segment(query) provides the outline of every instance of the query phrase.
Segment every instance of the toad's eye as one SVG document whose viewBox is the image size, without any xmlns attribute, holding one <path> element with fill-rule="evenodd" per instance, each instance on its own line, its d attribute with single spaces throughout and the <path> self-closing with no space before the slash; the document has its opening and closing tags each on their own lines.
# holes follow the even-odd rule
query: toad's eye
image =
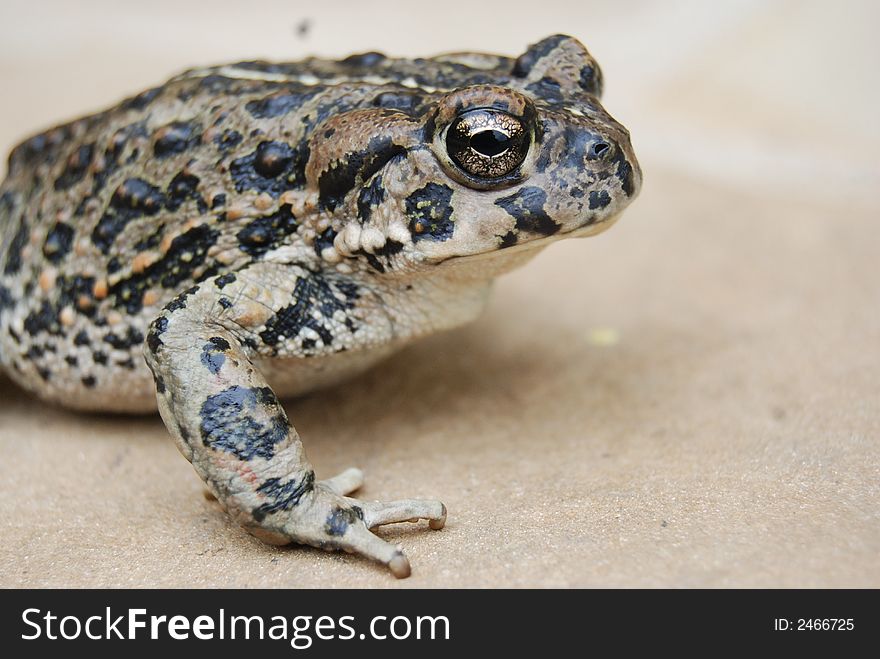
<svg viewBox="0 0 880 659">
<path fill-rule="evenodd" d="M 519 118 L 501 111 L 492 109 L 477 109 L 460 114 L 449 127 L 446 136 L 446 148 L 449 156 L 455 165 L 468 175 L 481 179 L 495 179 L 507 176 L 513 172 L 520 166 L 527 155 L 531 139 L 530 133 Z"/>
</svg>

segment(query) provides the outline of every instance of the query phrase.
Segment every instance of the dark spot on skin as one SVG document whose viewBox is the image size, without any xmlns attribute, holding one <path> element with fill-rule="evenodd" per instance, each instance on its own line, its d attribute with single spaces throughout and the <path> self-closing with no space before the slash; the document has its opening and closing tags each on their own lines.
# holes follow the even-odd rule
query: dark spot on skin
<svg viewBox="0 0 880 659">
<path fill-rule="evenodd" d="M 12 308 L 15 304 L 11 291 L 6 286 L 0 285 L 0 320 L 5 310 Z"/>
<path fill-rule="evenodd" d="M 545 211 L 546 194 L 543 189 L 532 186 L 526 186 L 513 194 L 496 200 L 495 204 L 503 209 L 516 220 L 516 226 L 518 230 L 547 235 L 551 235 L 557 232 L 561 227 Z"/>
<path fill-rule="evenodd" d="M 192 286 L 169 302 L 164 308 L 164 310 L 170 313 L 186 308 L 186 298 L 196 293 L 198 289 L 198 286 Z"/>
<path fill-rule="evenodd" d="M 597 97 L 601 96 L 602 90 L 602 76 L 600 70 L 589 65 L 585 65 L 580 72 L 579 84 L 584 91 Z"/>
<path fill-rule="evenodd" d="M 314 249 L 317 256 L 320 257 L 323 250 L 334 245 L 334 241 L 337 234 L 331 227 L 329 227 L 317 237 L 314 244 Z"/>
<path fill-rule="evenodd" d="M 155 355 L 163 344 L 160 337 L 167 329 L 168 325 L 168 319 L 163 316 L 158 318 L 152 323 L 146 340 L 149 350 Z"/>
<path fill-rule="evenodd" d="M 235 147 L 243 140 L 243 136 L 239 132 L 229 129 L 225 129 L 222 133 L 215 136 L 214 141 L 215 144 L 222 153 Z"/>
<path fill-rule="evenodd" d="M 554 35 L 532 45 L 521 55 L 516 59 L 511 73 L 514 77 L 521 78 L 527 77 L 536 63 L 541 59 L 547 55 L 562 42 L 569 38 L 563 35 Z"/>
<path fill-rule="evenodd" d="M 92 176 L 92 195 L 98 194 L 104 187 L 111 176 L 116 173 L 123 164 L 133 162 L 139 152 L 138 146 L 149 137 L 146 121 L 139 121 L 119 129 L 113 134 L 104 152 L 104 156 L 101 160 L 101 167 L 95 170 Z M 129 143 L 134 143 L 124 163 L 122 160 L 125 149 Z M 82 209 L 78 208 L 76 213 L 82 215 Z"/>
<path fill-rule="evenodd" d="M 357 215 L 359 220 L 362 224 L 369 221 L 374 208 L 378 207 L 385 199 L 385 191 L 382 174 L 378 174 L 372 178 L 369 184 L 361 188 L 357 201 Z"/>
<path fill-rule="evenodd" d="M 610 162 L 617 165 L 616 175 L 621 182 L 622 189 L 629 198 L 634 194 L 635 190 L 634 174 L 632 166 L 626 159 L 622 151 L 618 149 L 618 151 Z"/>
<path fill-rule="evenodd" d="M 0 285 L 0 312 L 6 309 L 10 308 L 14 306 L 14 302 L 12 294 L 9 288 L 5 287 L 7 286 Z"/>
<path fill-rule="evenodd" d="M 293 156 L 293 150 L 289 145 L 278 142 L 263 142 L 258 147 L 255 153 L 254 166 L 255 171 L 261 176 L 268 178 L 274 178 L 283 172 L 289 164 Z"/>
<path fill-rule="evenodd" d="M 385 273 L 385 267 L 374 254 L 367 253 L 363 250 L 359 250 L 355 253 L 362 255 L 366 258 L 367 262 L 370 266 L 376 270 L 381 273 Z"/>
<path fill-rule="evenodd" d="M 163 88 L 160 86 L 145 91 L 127 100 L 122 102 L 121 107 L 125 109 L 143 110 L 160 94 Z"/>
<path fill-rule="evenodd" d="M 74 276 L 61 276 L 56 281 L 56 287 L 59 292 L 57 304 L 58 308 L 71 307 L 81 314 L 91 317 L 95 315 L 97 308 L 94 302 L 93 293 L 95 282 L 95 278 L 91 276 L 76 275 Z"/>
<path fill-rule="evenodd" d="M 271 459 L 275 453 L 275 446 L 286 439 L 288 434 L 288 420 L 273 392 L 268 387 L 251 388 L 235 385 L 219 393 L 209 396 L 202 406 L 200 412 L 200 431 L 204 445 L 213 449 L 231 453 L 241 460 L 250 460 L 256 457 Z M 262 416 L 269 415 L 264 423 L 254 418 L 255 414 Z"/>
<path fill-rule="evenodd" d="M 107 354 L 102 351 L 93 351 L 92 356 L 94 364 L 106 365 L 108 362 L 108 358 Z"/>
<path fill-rule="evenodd" d="M 145 121 L 130 124 L 116 131 L 112 136 L 105 150 L 100 168 L 94 171 L 93 178 L 92 195 L 96 194 L 103 189 L 107 181 L 121 166 L 121 159 L 126 146 L 134 138 L 146 138 L 148 133 Z M 77 214 L 82 215 L 82 210 L 78 209 Z"/>
<path fill-rule="evenodd" d="M 34 336 L 41 332 L 45 332 L 52 335 L 61 335 L 62 331 L 57 312 L 53 306 L 47 301 L 43 301 L 39 309 L 35 310 L 28 314 L 24 320 L 24 329 L 29 335 Z"/>
<path fill-rule="evenodd" d="M 220 297 L 218 301 L 221 307 L 225 308 L 223 309 L 228 309 L 232 307 L 233 303 L 229 298 L 225 297 Z"/>
<path fill-rule="evenodd" d="M 395 158 L 405 154 L 405 148 L 392 142 L 391 138 L 386 136 L 376 136 L 371 138 L 366 149 L 345 154 L 341 159 L 333 162 L 318 180 L 319 194 L 318 204 L 320 208 L 332 211 L 342 202 L 344 198 L 356 185 L 367 181 Z"/>
<path fill-rule="evenodd" d="M 201 362 L 211 373 L 216 375 L 220 370 L 226 359 L 224 353 L 230 349 L 230 345 L 226 340 L 221 337 L 211 337 L 202 349 Z"/>
<path fill-rule="evenodd" d="M 76 355 L 67 355 L 64 359 L 66 363 L 70 366 L 75 368 L 78 364 L 78 359 Z"/>
<path fill-rule="evenodd" d="M 65 169 L 61 174 L 54 182 L 54 190 L 59 191 L 68 189 L 83 179 L 92 160 L 94 149 L 94 143 L 81 146 L 71 155 L 67 162 Z"/>
<path fill-rule="evenodd" d="M 209 341 L 217 350 L 222 351 L 228 351 L 231 347 L 228 341 L 227 341 L 221 337 L 210 337 Z"/>
<path fill-rule="evenodd" d="M 345 534 L 350 524 L 357 522 L 360 518 L 355 511 L 350 508 L 335 507 L 327 518 L 325 525 L 325 531 L 328 535 L 337 537 Z"/>
<path fill-rule="evenodd" d="M 199 178 L 191 174 L 181 171 L 173 178 L 168 187 L 167 192 L 167 200 L 166 205 L 168 209 L 174 211 L 179 209 L 181 205 L 189 199 L 195 200 L 199 206 L 200 213 L 208 209 L 204 201 L 197 191 L 197 187 L 200 181 Z"/>
<path fill-rule="evenodd" d="M 235 282 L 237 277 L 235 273 L 230 272 L 222 275 L 216 278 L 214 283 L 217 288 L 222 290 L 226 285 L 230 284 Z"/>
<path fill-rule="evenodd" d="M 316 95 L 314 91 L 309 91 L 301 93 L 296 93 L 284 92 L 271 95 L 259 100 L 248 102 L 245 107 L 248 112 L 257 119 L 261 119 L 272 118 L 282 116 L 301 107 L 307 101 Z"/>
<path fill-rule="evenodd" d="M 567 126 L 563 133 L 563 141 L 564 147 L 559 159 L 559 167 L 574 169 L 577 174 L 583 171 L 588 160 L 595 160 L 591 155 L 590 150 L 594 143 L 602 140 L 599 136 L 587 130 L 573 126 Z M 552 150 L 549 145 L 547 151 Z"/>
<path fill-rule="evenodd" d="M 7 260 L 4 269 L 4 274 L 9 275 L 14 275 L 20 270 L 22 265 L 21 254 L 29 239 L 29 226 L 23 219 L 9 244 L 7 255 Z"/>
<path fill-rule="evenodd" d="M 114 306 L 123 307 L 130 314 L 138 313 L 143 307 L 143 295 L 149 289 L 158 286 L 168 289 L 175 289 L 184 281 L 195 278 L 195 272 L 204 264 L 208 250 L 213 246 L 220 232 L 203 223 L 176 237 L 172 241 L 168 250 L 164 255 L 141 272 L 121 280 L 110 287 L 109 292 L 114 298 Z"/>
<path fill-rule="evenodd" d="M 47 235 L 46 239 L 43 246 L 43 254 L 51 263 L 57 263 L 62 260 L 71 248 L 74 235 L 74 228 L 63 222 L 57 222 Z"/>
<path fill-rule="evenodd" d="M 175 298 L 165 305 L 164 310 L 171 313 L 186 308 L 186 303 L 185 298 L 176 297 L 178 298 Z"/>
<path fill-rule="evenodd" d="M 108 343 L 114 348 L 118 350 L 127 350 L 135 346 L 142 344 L 144 339 L 143 334 L 137 329 L 133 327 L 129 327 L 127 331 L 123 336 L 112 332 L 107 334 L 104 338 L 104 342 Z"/>
<path fill-rule="evenodd" d="M 564 99 L 561 89 L 560 83 L 554 79 L 546 76 L 537 81 L 526 86 L 526 90 L 530 92 L 536 97 L 552 103 L 561 103 Z"/>
<path fill-rule="evenodd" d="M 512 231 L 508 231 L 505 235 L 500 237 L 500 243 L 499 247 L 503 249 L 513 246 L 517 243 L 517 234 Z"/>
<path fill-rule="evenodd" d="M 344 66 L 371 68 L 378 65 L 385 61 L 386 57 L 383 53 L 373 51 L 363 53 L 350 55 L 339 62 Z"/>
<path fill-rule="evenodd" d="M 257 492 L 266 497 L 267 502 L 254 509 L 252 514 L 256 522 L 262 522 L 267 515 L 284 510 L 289 510 L 298 505 L 302 497 L 314 488 L 315 473 L 309 470 L 302 479 L 298 480 L 294 478 L 284 481 L 278 478 L 270 478 L 257 488 Z"/>
<path fill-rule="evenodd" d="M 157 187 L 148 183 L 142 179 L 136 178 L 132 178 L 124 180 L 110 199 L 110 206 L 119 211 L 128 211 L 143 215 L 154 215 L 160 211 L 165 203 L 165 197 Z"/>
<path fill-rule="evenodd" d="M 107 264 L 107 270 L 108 274 L 112 274 L 116 272 L 121 269 L 121 264 L 117 257 L 112 257 Z"/>
<path fill-rule="evenodd" d="M 74 344 L 78 346 L 84 346 L 89 344 L 90 340 L 88 335 L 85 330 L 81 330 L 74 336 Z"/>
<path fill-rule="evenodd" d="M 159 212 L 165 203 L 165 197 L 158 188 L 140 179 L 132 178 L 123 182 L 114 193 L 107 210 L 95 227 L 92 233 L 92 240 L 102 253 L 107 254 L 116 238 L 130 221 L 145 215 L 152 216 Z"/>
<path fill-rule="evenodd" d="M 166 391 L 166 387 L 163 376 L 159 375 L 154 378 L 155 388 L 156 386 L 157 393 L 161 394 Z"/>
<path fill-rule="evenodd" d="M 591 191 L 589 194 L 589 207 L 591 210 L 605 208 L 611 202 L 611 198 L 608 192 L 604 190 L 600 191 Z"/>
<path fill-rule="evenodd" d="M 174 122 L 156 131 L 159 136 L 154 143 L 154 155 L 160 159 L 189 150 L 201 143 L 201 127 L 196 124 L 187 122 Z"/>
<path fill-rule="evenodd" d="M 436 122 L 437 112 L 435 111 L 428 116 L 423 132 L 423 141 L 426 143 L 430 143 L 434 140 L 436 129 Z"/>
<path fill-rule="evenodd" d="M 405 212 L 409 220 L 409 228 L 414 241 L 427 240 L 443 241 L 452 237 L 454 230 L 453 208 L 451 202 L 453 190 L 448 186 L 431 182 L 409 195 L 405 201 Z"/>
<path fill-rule="evenodd" d="M 257 218 L 247 225 L 236 234 L 240 249 L 246 253 L 256 257 L 260 256 L 282 244 L 285 238 L 295 233 L 298 225 L 296 219 L 291 212 L 290 204 L 283 204 L 275 214 Z"/>
<path fill-rule="evenodd" d="M 307 275 L 297 280 L 292 296 L 293 303 L 279 310 L 265 325 L 265 330 L 260 333 L 260 337 L 267 346 L 275 346 L 284 338 L 288 340 L 296 339 L 304 328 L 309 328 L 318 334 L 324 346 L 332 345 L 333 336 L 326 325 L 338 310 L 346 312 L 354 306 L 351 298 L 341 287 L 337 287 L 347 299 L 343 302 L 334 294 L 334 290 L 324 278 L 317 275 Z M 319 312 L 319 318 L 315 318 L 315 311 Z"/>
<path fill-rule="evenodd" d="M 572 187 L 569 192 L 570 196 L 574 198 L 583 198 L 585 192 L 581 188 L 577 187 Z"/>
<path fill-rule="evenodd" d="M 26 357 L 31 360 L 36 360 L 42 357 L 45 351 L 43 347 L 39 345 L 31 345 L 25 353 Z"/>
<path fill-rule="evenodd" d="M 226 195 L 222 193 L 214 196 L 211 203 L 211 209 L 216 209 L 216 208 L 225 206 L 226 202 Z"/>
<path fill-rule="evenodd" d="M 309 157 L 309 150 L 307 142 L 303 141 L 295 149 L 283 142 L 264 141 L 260 143 L 255 151 L 232 162 L 230 166 L 230 174 L 237 191 L 242 192 L 249 189 L 267 193 L 274 197 L 278 197 L 283 192 L 290 189 L 302 187 L 305 183 L 304 169 Z"/>
<path fill-rule="evenodd" d="M 376 255 L 383 256 L 390 256 L 399 253 L 403 248 L 403 243 L 391 239 L 387 239 L 385 244 L 379 249 L 374 252 Z"/>
<path fill-rule="evenodd" d="M 70 126 L 63 126 L 32 137 L 13 149 L 8 159 L 9 171 L 11 172 L 21 168 L 31 166 L 39 162 L 51 164 L 55 161 L 62 146 L 70 137 Z"/>
<path fill-rule="evenodd" d="M 41 379 L 47 382 L 51 380 L 51 371 L 46 367 L 37 367 L 37 372 Z"/>
<path fill-rule="evenodd" d="M 121 368 L 128 370 L 135 370 L 135 364 L 131 357 L 128 357 L 123 360 L 116 361 L 116 365 Z"/>
</svg>

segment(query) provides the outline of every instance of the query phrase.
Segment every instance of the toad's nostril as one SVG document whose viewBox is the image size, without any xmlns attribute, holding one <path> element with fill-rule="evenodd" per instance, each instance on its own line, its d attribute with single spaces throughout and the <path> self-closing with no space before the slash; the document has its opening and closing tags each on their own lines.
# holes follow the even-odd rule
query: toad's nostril
<svg viewBox="0 0 880 659">
<path fill-rule="evenodd" d="M 593 144 L 590 150 L 590 156 L 597 159 L 604 157 L 610 149 L 610 145 L 604 141 L 600 141 Z"/>
</svg>

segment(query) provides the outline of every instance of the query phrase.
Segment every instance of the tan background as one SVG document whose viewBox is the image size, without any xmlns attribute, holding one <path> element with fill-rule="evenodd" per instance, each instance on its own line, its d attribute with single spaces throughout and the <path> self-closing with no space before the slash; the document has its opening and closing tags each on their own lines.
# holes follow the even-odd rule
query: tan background
<svg viewBox="0 0 880 659">
<path fill-rule="evenodd" d="M 641 2 L 437 3 L 291 2 L 3 2 L 0 12 L 0 145 L 5 151 L 26 134 L 87 111 L 96 110 L 193 64 L 260 57 L 294 59 L 312 52 L 330 56 L 377 48 L 403 56 L 472 48 L 516 54 L 528 43 L 560 30 L 580 37 L 604 65 L 607 108 L 630 128 L 646 176 L 642 195 L 617 227 L 597 238 L 556 244 L 526 268 L 500 280 L 488 314 L 469 328 L 432 338 L 354 382 L 288 405 L 321 477 L 355 464 L 367 471 L 366 497 L 437 496 L 446 501 L 451 516 L 444 532 L 401 524 L 382 533 L 405 546 L 415 570 L 403 583 L 366 561 L 306 548 L 268 548 L 237 529 L 201 494 L 203 488 L 156 418 L 123 419 L 82 416 L 46 407 L 0 379 L 0 586 L 880 586 L 880 266 L 878 4 L 871 2 Z M 312 27 L 304 38 L 295 27 L 306 18 Z"/>
</svg>

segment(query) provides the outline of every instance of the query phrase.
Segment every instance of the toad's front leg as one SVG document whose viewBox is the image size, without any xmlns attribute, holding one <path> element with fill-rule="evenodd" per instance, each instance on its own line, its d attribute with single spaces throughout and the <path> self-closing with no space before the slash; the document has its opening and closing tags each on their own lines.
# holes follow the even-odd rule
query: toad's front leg
<svg viewBox="0 0 880 659">
<path fill-rule="evenodd" d="M 402 550 L 374 535 L 370 529 L 383 524 L 428 518 L 431 528 L 442 528 L 446 515 L 445 505 L 438 501 L 361 502 L 346 496 L 362 484 L 362 473 L 352 468 L 333 478 L 317 481 L 299 438 L 277 398 L 250 358 L 283 351 L 301 357 L 357 347 L 357 323 L 347 320 L 346 313 L 363 321 L 363 309 L 356 311 L 363 297 L 318 275 L 294 266 L 264 263 L 201 283 L 173 300 L 152 324 L 145 345 L 146 360 L 155 377 L 159 412 L 180 449 L 232 517 L 255 536 L 274 544 L 298 543 L 362 554 L 389 567 L 396 577 L 407 577 L 411 569 Z M 288 336 L 278 336 L 277 329 L 282 322 Z"/>
</svg>

